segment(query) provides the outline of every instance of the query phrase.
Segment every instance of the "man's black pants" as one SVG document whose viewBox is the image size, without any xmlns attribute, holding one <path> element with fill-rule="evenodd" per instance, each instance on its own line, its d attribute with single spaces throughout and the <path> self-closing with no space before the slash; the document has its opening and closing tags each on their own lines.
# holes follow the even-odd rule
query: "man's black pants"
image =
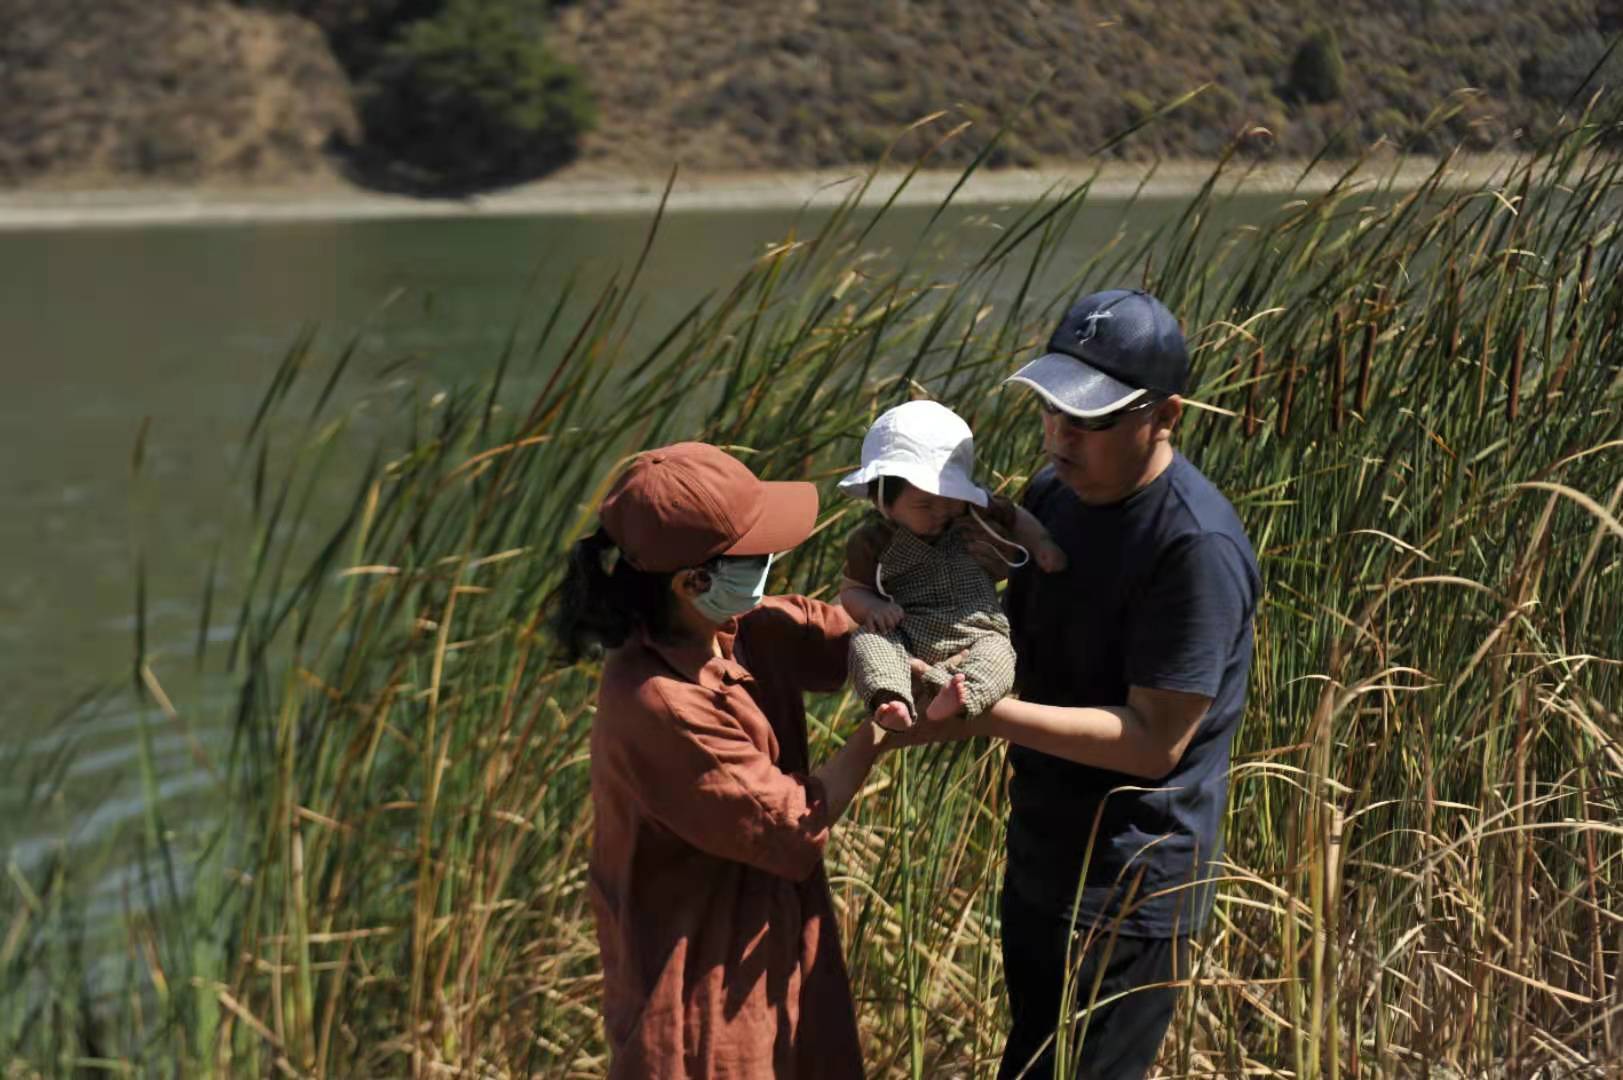
<svg viewBox="0 0 1623 1080">
<path fill-rule="evenodd" d="M 1102 1003 L 1086 1013 L 1084 1034 L 1081 1020 L 1072 1026 L 1067 1053 L 1072 1076 L 1082 1080 L 1139 1080 L 1154 1063 L 1178 998 L 1179 987 L 1136 988 L 1187 977 L 1188 938 L 1159 939 L 1118 936 L 1112 942 L 1107 928 L 1096 931 L 1072 978 L 1070 1016 L 1082 1014 L 1090 1000 Z M 1054 1035 L 1061 1008 L 1067 957 L 1071 955 L 1071 921 L 1027 904 L 1005 883 L 1001 901 L 1004 972 L 1013 1023 L 998 1074 L 999 1080 L 1052 1080 L 1055 1070 Z M 1103 977 L 1095 993 L 1093 983 L 1103 966 Z"/>
</svg>

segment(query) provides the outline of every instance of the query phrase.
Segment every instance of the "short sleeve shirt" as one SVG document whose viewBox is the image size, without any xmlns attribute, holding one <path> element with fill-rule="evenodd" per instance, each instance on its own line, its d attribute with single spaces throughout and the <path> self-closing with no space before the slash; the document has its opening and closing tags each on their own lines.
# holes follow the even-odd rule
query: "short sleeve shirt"
<svg viewBox="0 0 1623 1080">
<path fill-rule="evenodd" d="M 1016 685 L 1022 699 L 1072 707 L 1125 705 L 1131 685 L 1199 694 L 1213 700 L 1182 759 L 1170 775 L 1155 782 L 1013 746 L 1008 839 L 1008 882 L 1026 901 L 1065 916 L 1076 903 L 1079 926 L 1121 915 L 1121 933 L 1164 938 L 1197 930 L 1209 913 L 1211 864 L 1219 849 L 1233 735 L 1243 708 L 1253 649 L 1252 624 L 1262 584 L 1251 545 L 1229 501 L 1180 453 L 1156 480 L 1117 505 L 1086 505 L 1047 468 L 1034 479 L 1024 503 L 1069 557 L 1067 569 L 1056 576 L 1023 570 L 1012 576 L 1006 599 L 1018 661 Z"/>
</svg>

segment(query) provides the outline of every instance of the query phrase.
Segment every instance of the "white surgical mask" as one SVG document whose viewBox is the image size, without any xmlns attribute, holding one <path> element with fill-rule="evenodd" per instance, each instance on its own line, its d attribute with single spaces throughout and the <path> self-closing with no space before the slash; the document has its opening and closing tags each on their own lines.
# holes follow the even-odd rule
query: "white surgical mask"
<svg viewBox="0 0 1623 1080">
<path fill-rule="evenodd" d="M 710 621 L 719 624 L 753 609 L 764 597 L 766 583 L 773 556 L 721 557 L 709 572 L 711 583 L 706 591 L 694 597 L 694 606 Z"/>
</svg>

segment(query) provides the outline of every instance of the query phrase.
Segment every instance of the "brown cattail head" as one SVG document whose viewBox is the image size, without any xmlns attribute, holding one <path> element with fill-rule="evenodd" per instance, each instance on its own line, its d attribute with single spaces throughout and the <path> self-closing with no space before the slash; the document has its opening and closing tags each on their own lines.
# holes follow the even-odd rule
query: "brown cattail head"
<svg viewBox="0 0 1623 1080">
<path fill-rule="evenodd" d="M 1547 398 L 1552 398 L 1559 394 L 1578 350 L 1580 340 L 1575 332 L 1569 337 L 1566 349 L 1560 363 L 1554 370 L 1547 382 L 1545 394 Z"/>
<path fill-rule="evenodd" d="M 1356 404 L 1356 408 L 1361 416 L 1366 415 L 1371 375 L 1372 359 L 1377 335 L 1376 324 L 1372 321 L 1365 324 L 1360 357 L 1360 362 Z"/>
<path fill-rule="evenodd" d="M 1520 387 L 1526 348 L 1526 331 L 1523 329 L 1518 331 L 1510 372 L 1506 413 L 1507 421 L 1516 421 L 1518 411 Z"/>
<path fill-rule="evenodd" d="M 1346 349 L 1341 314 L 1338 312 L 1333 315 L 1332 328 L 1333 350 L 1332 388 L 1331 423 L 1332 431 L 1338 432 L 1342 429 L 1344 404 Z"/>
<path fill-rule="evenodd" d="M 1277 425 L 1278 434 L 1283 437 L 1288 434 L 1294 394 L 1297 355 L 1294 349 L 1287 353 L 1281 381 L 1281 402 Z"/>
<path fill-rule="evenodd" d="M 1450 262 L 1448 276 L 1451 286 L 1452 302 L 1450 312 L 1450 338 L 1448 358 L 1450 367 L 1458 360 L 1461 340 L 1461 314 L 1463 307 L 1463 283 L 1458 283 L 1454 264 Z"/>
<path fill-rule="evenodd" d="M 1253 354 L 1251 369 L 1251 382 L 1248 393 L 1245 422 L 1245 433 L 1247 438 L 1253 438 L 1260 428 L 1260 419 L 1258 413 L 1258 401 L 1265 363 L 1265 351 L 1260 345 Z"/>
<path fill-rule="evenodd" d="M 1551 276 L 1551 281 L 1547 294 L 1547 303 L 1542 352 L 1543 362 L 1546 366 L 1551 362 L 1558 314 L 1558 303 L 1560 291 L 1561 275 L 1558 264 Z"/>
</svg>

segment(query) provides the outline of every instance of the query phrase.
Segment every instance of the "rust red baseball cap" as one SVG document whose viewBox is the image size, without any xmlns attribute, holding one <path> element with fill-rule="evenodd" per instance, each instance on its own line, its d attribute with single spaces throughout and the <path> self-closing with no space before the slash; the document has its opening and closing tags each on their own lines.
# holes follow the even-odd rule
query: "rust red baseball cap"
<svg viewBox="0 0 1623 1080">
<path fill-rule="evenodd" d="M 809 482 L 762 482 L 747 466 L 715 445 L 686 441 L 638 454 L 613 484 L 600 509 L 600 522 L 628 561 L 639 570 L 662 573 L 699 566 L 720 555 L 757 556 L 786 551 L 806 539 L 815 527 L 818 505 L 817 488 Z"/>
</svg>

